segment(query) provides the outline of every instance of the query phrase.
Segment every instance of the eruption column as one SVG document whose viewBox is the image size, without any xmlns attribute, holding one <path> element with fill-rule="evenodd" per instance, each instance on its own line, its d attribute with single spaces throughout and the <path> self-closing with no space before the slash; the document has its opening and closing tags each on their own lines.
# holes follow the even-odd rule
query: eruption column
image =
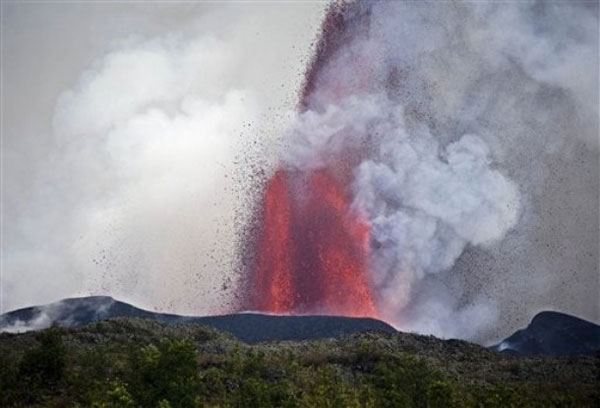
<svg viewBox="0 0 600 408">
<path fill-rule="evenodd" d="M 367 276 L 369 233 L 369 224 L 350 208 L 348 193 L 344 187 L 327 169 L 304 173 L 278 170 L 268 183 L 263 200 L 262 232 L 259 239 L 257 260 L 252 277 L 254 286 L 249 309 L 278 313 L 321 313 L 354 316 L 376 316 L 377 312 L 371 293 Z"/>
</svg>

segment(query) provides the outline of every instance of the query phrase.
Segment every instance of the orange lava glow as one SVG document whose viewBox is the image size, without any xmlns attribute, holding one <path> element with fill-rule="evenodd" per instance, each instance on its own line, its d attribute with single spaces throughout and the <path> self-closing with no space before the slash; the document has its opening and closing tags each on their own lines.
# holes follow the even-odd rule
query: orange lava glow
<svg viewBox="0 0 600 408">
<path fill-rule="evenodd" d="M 350 209 L 348 192 L 328 170 L 319 170 L 306 174 L 278 170 L 268 183 L 263 200 L 262 231 L 259 240 L 256 264 L 252 273 L 252 293 L 249 309 L 281 314 L 308 313 L 378 317 L 368 280 L 369 225 L 361 216 Z"/>
</svg>

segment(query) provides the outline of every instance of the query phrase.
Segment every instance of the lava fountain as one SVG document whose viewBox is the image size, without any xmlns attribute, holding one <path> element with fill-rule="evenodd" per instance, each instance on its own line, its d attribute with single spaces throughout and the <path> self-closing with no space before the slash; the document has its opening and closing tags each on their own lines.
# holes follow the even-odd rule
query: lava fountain
<svg viewBox="0 0 600 408">
<path fill-rule="evenodd" d="M 249 307 L 254 310 L 276 313 L 320 313 L 353 316 L 378 316 L 368 281 L 369 224 L 361 215 L 351 209 L 349 191 L 332 172 L 324 168 L 310 172 L 300 172 L 279 170 L 272 176 L 265 189 L 262 212 L 262 229 L 259 240 L 256 261 L 252 276 L 252 294 Z"/>
<path fill-rule="evenodd" d="M 281 314 L 308 313 L 379 317 L 372 293 L 369 273 L 370 225 L 366 218 L 352 208 L 352 195 L 350 189 L 353 161 L 360 159 L 360 152 L 345 150 L 343 155 L 328 157 L 328 162 L 319 168 L 310 170 L 291 170 L 283 166 L 273 174 L 265 187 L 258 218 L 259 232 L 254 238 L 254 263 L 250 271 L 250 282 L 247 309 Z M 335 3 L 330 9 L 324 22 L 320 40 L 313 60 L 306 73 L 306 80 L 300 101 L 300 110 L 315 108 L 311 101 L 311 96 L 317 87 L 318 75 L 336 49 L 344 44 L 347 38 L 340 35 L 350 23 L 341 17 L 347 11 L 346 6 Z M 327 94 L 334 98 L 343 98 L 344 88 L 335 87 L 334 91 Z M 364 19 L 362 14 L 356 18 Z"/>
</svg>

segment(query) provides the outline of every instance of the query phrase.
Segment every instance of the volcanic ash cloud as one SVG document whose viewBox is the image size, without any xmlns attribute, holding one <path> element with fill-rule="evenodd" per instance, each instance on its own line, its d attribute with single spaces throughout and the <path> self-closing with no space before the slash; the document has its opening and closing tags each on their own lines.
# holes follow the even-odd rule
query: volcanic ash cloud
<svg viewBox="0 0 600 408">
<path fill-rule="evenodd" d="M 291 142 L 285 157 L 287 166 L 304 171 L 310 171 L 346 160 L 344 153 L 358 149 L 363 157 L 352 171 L 353 209 L 367 216 L 371 227 L 372 248 L 370 253 L 373 286 L 383 317 L 400 326 L 407 324 L 402 318 L 402 311 L 410 303 L 412 287 L 426 276 L 449 270 L 468 244 L 484 246 L 500 239 L 517 223 L 520 209 L 518 189 L 514 182 L 493 167 L 488 146 L 477 135 L 465 134 L 458 140 L 443 147 L 429 132 L 426 124 L 420 124 L 409 130 L 405 124 L 403 106 L 390 100 L 384 95 L 370 95 L 349 96 L 335 105 L 329 105 L 323 112 L 307 111 L 300 114 L 293 125 L 290 136 Z"/>
<path fill-rule="evenodd" d="M 309 73 L 299 112 L 290 126 L 282 164 L 291 171 L 310 172 L 327 169 L 352 188 L 352 211 L 366 216 L 370 230 L 369 277 L 381 316 L 402 329 L 486 341 L 497 326 L 510 323 L 497 320 L 502 313 L 524 319 L 546 304 L 558 278 L 576 285 L 579 279 L 597 278 L 597 192 L 597 139 L 597 95 L 598 59 L 598 5 L 525 3 L 516 4 L 376 2 L 365 1 L 333 6 L 325 23 L 321 45 Z M 553 296 L 553 307 L 574 303 L 563 296 Z M 594 305 L 588 296 L 582 296 L 577 310 Z M 566 270 L 575 270 L 577 276 L 565 277 Z M 573 291 L 585 292 L 589 284 Z"/>
</svg>

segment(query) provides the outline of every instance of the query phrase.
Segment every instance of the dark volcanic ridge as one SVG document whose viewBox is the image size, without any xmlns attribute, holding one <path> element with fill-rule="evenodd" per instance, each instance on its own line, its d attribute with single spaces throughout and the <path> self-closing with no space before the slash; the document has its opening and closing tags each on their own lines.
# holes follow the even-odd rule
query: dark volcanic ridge
<svg viewBox="0 0 600 408">
<path fill-rule="evenodd" d="M 544 311 L 537 314 L 526 328 L 519 330 L 492 348 L 507 353 L 534 356 L 544 355 L 551 356 L 580 355 L 592 355 L 600 350 L 600 326 L 582 319 L 563 313 L 551 311 Z"/>
<path fill-rule="evenodd" d="M 333 338 L 371 331 L 385 333 L 398 333 L 393 327 L 384 322 L 370 318 L 357 318 L 338 316 L 282 316 L 251 313 L 244 313 L 214 316 L 185 316 L 147 311 L 106 296 L 85 297 L 65 299 L 51 304 L 20 309 L 0 315 L 0 332 L 17 332 L 40 329 L 54 325 L 66 327 L 79 327 L 110 318 L 126 317 L 145 318 L 168 324 L 179 324 L 198 323 L 231 334 L 240 340 L 249 343 L 290 340 L 299 341 Z M 594 355 L 600 348 L 600 326 L 576 317 L 557 312 L 545 311 L 536 315 L 527 327 L 515 333 L 490 349 L 503 353 L 530 356 Z"/>
<path fill-rule="evenodd" d="M 106 296 L 91 296 L 93 297 L 71 298 L 47 305 L 30 307 L 9 312 L 0 316 L 0 331 L 22 331 L 47 327 L 53 324 L 65 327 L 78 327 L 106 319 L 120 317 L 129 317 L 146 318 L 170 324 L 195 323 L 202 324 L 233 335 L 244 342 L 251 343 L 285 340 L 303 340 L 329 338 L 367 331 L 375 331 L 392 333 L 396 331 L 393 327 L 381 321 L 370 318 L 354 318 L 338 316 L 281 316 L 253 313 L 243 313 L 213 316 L 185 316 L 147 311 Z"/>
</svg>

